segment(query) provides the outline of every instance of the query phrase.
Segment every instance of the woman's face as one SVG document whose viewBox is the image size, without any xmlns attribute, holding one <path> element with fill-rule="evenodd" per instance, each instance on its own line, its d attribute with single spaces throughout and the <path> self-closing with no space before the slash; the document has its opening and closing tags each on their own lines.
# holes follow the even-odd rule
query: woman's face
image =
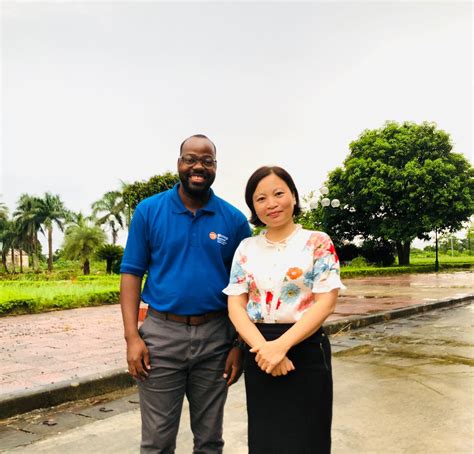
<svg viewBox="0 0 474 454">
<path fill-rule="evenodd" d="M 253 205 L 256 213 L 261 222 L 269 228 L 286 226 L 288 224 L 293 222 L 293 213 L 296 202 L 295 198 L 290 189 L 283 179 L 274 174 L 270 174 L 261 180 L 257 186 L 253 195 Z"/>
</svg>

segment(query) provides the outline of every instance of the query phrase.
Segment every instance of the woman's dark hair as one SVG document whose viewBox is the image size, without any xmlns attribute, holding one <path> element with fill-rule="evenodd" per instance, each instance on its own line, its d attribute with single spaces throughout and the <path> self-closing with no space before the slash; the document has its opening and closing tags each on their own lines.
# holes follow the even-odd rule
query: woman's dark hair
<svg viewBox="0 0 474 454">
<path fill-rule="evenodd" d="M 301 212 L 298 191 L 290 174 L 282 168 L 277 166 L 263 166 L 256 170 L 250 177 L 247 183 L 245 191 L 245 199 L 247 205 L 251 211 L 251 215 L 249 222 L 255 226 L 264 226 L 264 225 L 257 216 L 253 203 L 253 195 L 260 181 L 264 178 L 272 174 L 274 174 L 283 180 L 287 185 L 294 196 L 296 201 L 293 212 L 293 216 L 297 215 Z"/>
</svg>

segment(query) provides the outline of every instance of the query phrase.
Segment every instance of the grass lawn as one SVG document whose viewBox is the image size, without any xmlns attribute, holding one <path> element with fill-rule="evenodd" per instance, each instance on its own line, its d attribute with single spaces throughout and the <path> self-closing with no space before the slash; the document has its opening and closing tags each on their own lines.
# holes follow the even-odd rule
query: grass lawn
<svg viewBox="0 0 474 454">
<path fill-rule="evenodd" d="M 440 264 L 469 264 L 474 265 L 474 255 L 466 255 L 452 256 L 450 255 L 440 254 L 438 258 Z M 435 261 L 434 253 L 432 256 L 413 254 L 410 258 L 410 263 L 413 265 L 433 265 Z"/>
<path fill-rule="evenodd" d="M 119 298 L 119 275 L 111 276 L 98 276 L 74 278 L 69 280 L 0 280 L 0 315 L 42 312 L 49 310 L 73 308 L 87 306 L 117 303 Z"/>
<path fill-rule="evenodd" d="M 350 265 L 341 266 L 341 273 L 342 277 L 346 278 L 362 276 L 370 276 L 385 275 L 405 273 L 423 273 L 435 271 L 435 260 L 434 253 L 420 253 L 422 254 L 413 253 L 410 257 L 410 266 L 399 266 L 398 264 L 388 267 L 367 266 L 365 267 L 354 267 Z M 450 271 L 458 269 L 467 269 L 474 268 L 474 255 L 461 255 L 455 256 L 440 254 L 438 258 L 439 259 L 440 271 Z"/>
</svg>

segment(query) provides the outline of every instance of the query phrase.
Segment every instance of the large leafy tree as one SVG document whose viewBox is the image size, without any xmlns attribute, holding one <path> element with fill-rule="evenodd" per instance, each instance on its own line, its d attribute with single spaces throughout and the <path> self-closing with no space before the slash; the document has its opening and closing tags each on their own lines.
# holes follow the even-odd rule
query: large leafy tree
<svg viewBox="0 0 474 454">
<path fill-rule="evenodd" d="M 63 245 L 63 253 L 66 258 L 74 260 L 80 260 L 83 265 L 83 274 L 86 275 L 90 274 L 90 260 L 96 252 L 104 243 L 106 239 L 106 235 L 99 226 L 92 224 L 82 217 L 80 217 L 75 224 L 70 225 L 66 230 Z"/>
<path fill-rule="evenodd" d="M 176 173 L 167 172 L 162 175 L 157 175 L 152 177 L 147 181 L 138 181 L 130 184 L 126 184 L 123 191 L 123 199 L 125 202 L 127 209 L 127 217 L 129 223 L 131 216 L 131 214 L 140 201 L 155 194 L 171 189 L 180 179 Z"/>
<path fill-rule="evenodd" d="M 462 155 L 452 152 L 452 144 L 449 135 L 434 124 L 425 122 L 421 124 L 388 122 L 382 128 L 364 131 L 359 138 L 350 144 L 350 153 L 344 162 L 343 168 L 337 168 L 329 174 L 328 185 L 331 197 L 341 199 L 342 209 L 324 210 L 324 219 L 329 228 L 337 237 L 350 240 L 359 234 L 368 239 L 395 242 L 400 264 L 409 265 L 410 242 L 415 238 L 427 239 L 430 231 L 457 231 L 474 211 L 474 172 L 472 166 Z"/>
<path fill-rule="evenodd" d="M 125 203 L 121 191 L 110 191 L 105 193 L 101 199 L 92 204 L 92 212 L 93 216 L 97 217 L 97 224 L 100 225 L 106 224 L 110 229 L 112 236 L 112 242 L 114 246 L 116 244 L 119 230 L 124 228 L 126 216 L 125 215 Z"/>
<path fill-rule="evenodd" d="M 69 218 L 69 213 L 59 195 L 54 195 L 48 192 L 47 192 L 39 202 L 39 211 L 38 215 L 41 223 L 47 230 L 48 248 L 48 271 L 51 272 L 53 268 L 53 238 L 52 236 L 54 223 L 63 232 L 65 223 Z"/>
</svg>

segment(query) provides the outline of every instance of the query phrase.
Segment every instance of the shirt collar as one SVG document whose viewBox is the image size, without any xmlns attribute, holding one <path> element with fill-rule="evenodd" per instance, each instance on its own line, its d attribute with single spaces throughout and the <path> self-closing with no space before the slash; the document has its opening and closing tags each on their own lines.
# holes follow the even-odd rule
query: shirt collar
<svg viewBox="0 0 474 454">
<path fill-rule="evenodd" d="M 173 208 L 173 212 L 178 214 L 190 212 L 184 205 L 179 195 L 179 189 L 180 183 L 177 183 L 171 190 L 171 198 L 174 206 Z M 216 197 L 212 189 L 210 189 L 210 197 L 206 205 L 198 210 L 209 213 L 215 213 L 217 209 L 217 202 Z"/>
</svg>

